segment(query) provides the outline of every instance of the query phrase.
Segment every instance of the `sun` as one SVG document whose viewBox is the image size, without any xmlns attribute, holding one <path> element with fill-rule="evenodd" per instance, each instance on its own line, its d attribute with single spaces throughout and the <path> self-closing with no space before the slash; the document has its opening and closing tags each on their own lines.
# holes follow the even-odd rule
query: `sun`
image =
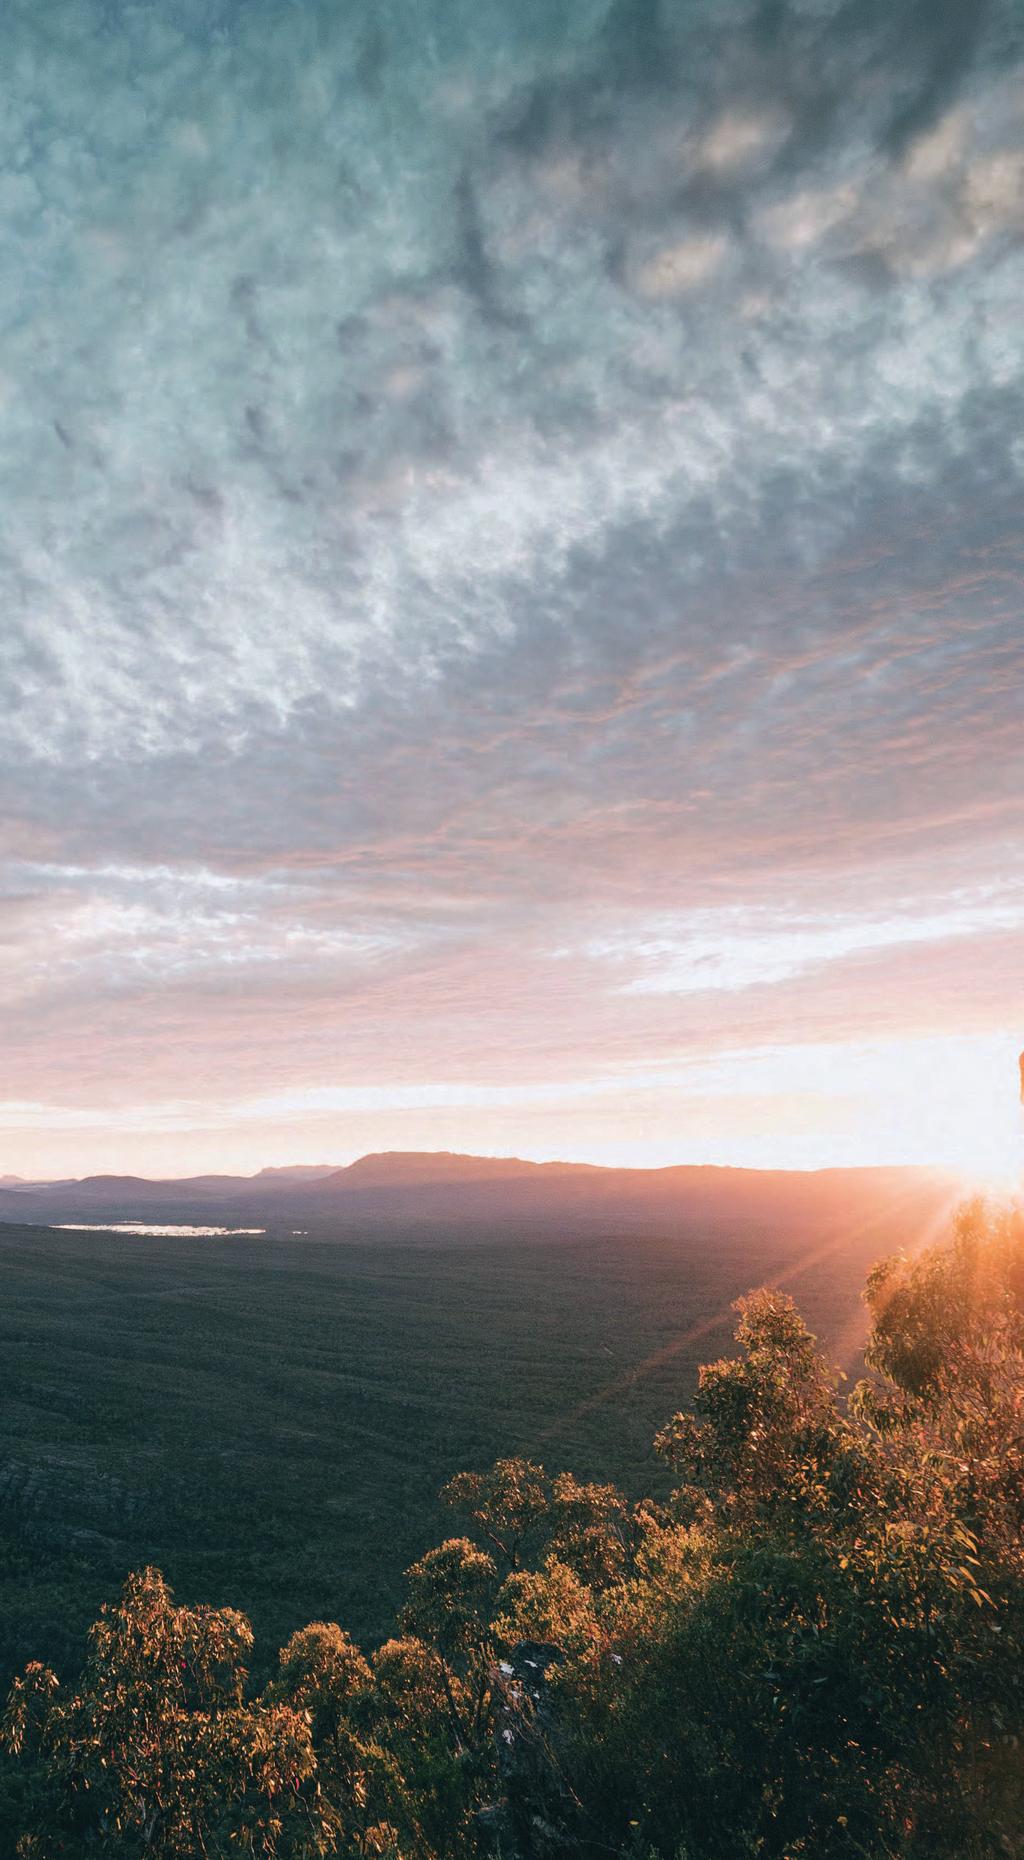
<svg viewBox="0 0 1024 1860">
<path fill-rule="evenodd" d="M 846 1075 L 860 1107 L 864 1131 L 864 1159 L 922 1164 L 954 1178 L 963 1192 L 1024 1196 L 1024 1108 L 1021 1104 L 1017 1057 L 1019 1042 L 1010 1033 L 987 1033 L 892 1040 L 861 1051 L 846 1067 Z"/>
<path fill-rule="evenodd" d="M 969 1187 L 1004 1196 L 1024 1192 L 1024 1108 L 1006 1078 L 968 1077 L 961 1081 L 957 1096 L 955 1127 L 948 1131 L 948 1161 Z"/>
<path fill-rule="evenodd" d="M 893 1155 L 926 1163 L 956 1177 L 965 1193 L 984 1193 L 1003 1197 L 1024 1195 L 1024 1109 L 1020 1097 L 1017 1044 L 1010 1035 L 941 1037 L 891 1046 L 872 1077 Z"/>
</svg>

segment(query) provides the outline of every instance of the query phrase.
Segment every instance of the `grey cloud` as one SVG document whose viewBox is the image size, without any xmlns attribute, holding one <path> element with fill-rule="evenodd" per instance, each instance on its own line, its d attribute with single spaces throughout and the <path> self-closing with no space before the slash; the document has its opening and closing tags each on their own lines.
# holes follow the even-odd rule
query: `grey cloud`
<svg viewBox="0 0 1024 1860">
<path fill-rule="evenodd" d="M 42 657 L 42 676 L 17 687 L 23 746 L 58 758 L 246 735 L 259 715 L 288 718 L 325 690 L 357 704 L 377 682 L 436 674 L 447 658 L 516 628 L 515 588 L 539 598 L 570 550 L 595 551 L 609 523 L 715 512 L 706 543 L 721 557 L 749 548 L 779 500 L 795 547 L 841 522 L 850 483 L 868 474 L 863 395 L 881 433 L 906 450 L 921 414 L 949 411 L 993 371 L 951 315 L 906 292 L 880 315 L 810 255 L 799 280 L 769 265 L 732 207 L 686 195 L 713 112 L 701 97 L 699 50 L 729 79 L 728 44 L 757 45 L 734 16 L 705 9 L 688 31 L 681 10 L 589 7 L 553 46 L 525 20 L 497 64 L 485 8 L 462 45 L 462 81 L 430 64 L 423 32 L 399 42 L 399 15 L 376 28 L 369 90 L 358 22 L 299 21 L 258 8 L 222 18 L 210 46 L 141 12 L 129 56 L 116 59 L 88 7 L 73 51 L 38 47 L 25 101 L 39 153 L 22 175 L 50 215 L 11 215 L 18 250 L 47 294 L 47 319 L 12 324 L 12 494 L 24 509 L 11 561 L 10 603 Z M 870 188 L 884 127 L 871 117 L 878 70 L 915 70 L 907 46 L 946 68 L 944 15 L 914 7 L 846 22 L 795 12 L 782 39 L 791 85 L 832 82 L 845 98 L 822 157 L 792 93 L 789 157 Z M 766 187 L 783 214 L 800 189 L 755 167 L 738 175 L 749 219 Z M 540 71 L 556 97 L 530 135 L 499 127 L 518 95 L 534 119 Z M 807 513 L 790 493 L 806 464 L 833 474 L 832 494 Z M 832 354 L 849 328 L 859 348 L 831 383 L 809 359 Z M 740 102 L 763 107 L 770 70 L 755 55 Z M 917 381 L 871 383 L 913 344 Z M 1020 282 L 1010 253 L 988 289 L 1008 301 Z M 744 316 L 744 276 L 770 299 L 761 314 Z M 80 86 L 97 83 L 107 106 L 85 119 Z M 32 421 L 49 406 L 50 456 L 32 440 Z M 679 72 L 681 89 L 652 82 L 654 70 Z M 691 577 L 699 589 L 706 565 L 691 552 Z"/>
</svg>

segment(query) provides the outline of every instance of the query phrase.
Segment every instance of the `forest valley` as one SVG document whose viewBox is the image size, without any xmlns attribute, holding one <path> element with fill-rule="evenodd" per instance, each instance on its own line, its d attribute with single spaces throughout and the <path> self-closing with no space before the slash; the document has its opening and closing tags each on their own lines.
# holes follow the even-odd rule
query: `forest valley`
<svg viewBox="0 0 1024 1860">
<path fill-rule="evenodd" d="M 36 1662 L 13 1683 L 3 1719 L 2 1829 L 21 1860 L 105 1854 L 161 1860 L 312 1860 L 315 1855 L 401 1860 L 569 1860 L 834 1860 L 974 1860 L 1024 1853 L 1024 1214 L 974 1202 L 939 1246 L 877 1265 L 868 1278 L 867 1377 L 847 1391 L 786 1294 L 763 1288 L 738 1303 L 737 1357 L 704 1366 L 692 1411 L 671 1416 L 655 1442 L 678 1481 L 670 1501 L 630 1503 L 617 1489 L 511 1457 L 445 1487 L 456 1533 L 413 1565 L 393 1637 L 365 1654 L 336 1623 L 314 1621 L 291 1636 L 267 1685 L 249 1683 L 253 1632 L 239 1611 L 177 1602 L 156 1568 L 138 1570 L 98 1616 L 80 1675 L 70 1685 Z"/>
</svg>

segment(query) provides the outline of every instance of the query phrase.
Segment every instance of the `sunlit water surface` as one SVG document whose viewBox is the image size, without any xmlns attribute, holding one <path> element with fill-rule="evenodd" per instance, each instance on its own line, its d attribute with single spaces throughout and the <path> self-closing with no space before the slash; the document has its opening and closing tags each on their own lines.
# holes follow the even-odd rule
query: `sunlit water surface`
<svg viewBox="0 0 1024 1860">
<path fill-rule="evenodd" d="M 181 1237 L 195 1237 L 241 1235 L 261 1235 L 266 1233 L 266 1229 L 261 1227 L 228 1227 L 216 1225 L 160 1224 L 137 1222 L 49 1223 L 55 1228 L 65 1231 L 88 1232 L 109 1232 L 140 1236 Z"/>
</svg>

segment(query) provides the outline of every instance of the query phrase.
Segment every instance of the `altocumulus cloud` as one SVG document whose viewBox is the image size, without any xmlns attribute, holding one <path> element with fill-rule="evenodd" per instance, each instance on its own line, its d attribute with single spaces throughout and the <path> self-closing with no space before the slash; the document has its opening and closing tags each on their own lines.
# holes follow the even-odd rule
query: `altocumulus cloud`
<svg viewBox="0 0 1024 1860">
<path fill-rule="evenodd" d="M 125 1086 L 175 1096 L 191 1063 L 244 1097 L 267 1066 L 282 1089 L 593 1078 L 750 1037 L 722 1003 L 740 992 L 761 1041 L 794 1024 L 813 1041 L 901 1002 L 911 1033 L 931 1030 L 900 965 L 912 947 L 948 1025 L 976 1034 L 1019 991 L 1017 899 L 1000 890 L 1021 827 L 1020 634 L 1024 468 L 1024 29 L 1011 0 L 750 4 L 745 0 L 623 0 L 322 3 L 12 1 L 0 26 L 6 91 L 0 138 L 0 569 L 6 1015 L 18 1100 Z M 963 983 L 966 945 L 989 952 L 985 982 Z"/>
</svg>

